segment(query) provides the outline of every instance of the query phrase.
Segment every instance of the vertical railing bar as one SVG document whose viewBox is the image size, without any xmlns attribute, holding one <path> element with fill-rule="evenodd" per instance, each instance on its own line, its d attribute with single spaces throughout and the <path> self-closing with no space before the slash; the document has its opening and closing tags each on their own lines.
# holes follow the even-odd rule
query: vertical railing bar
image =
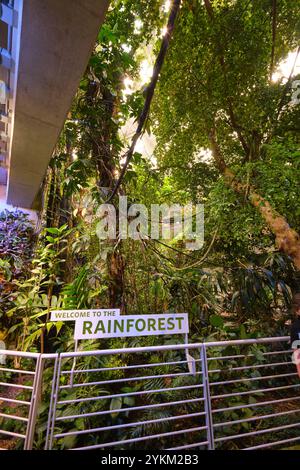
<svg viewBox="0 0 300 470">
<path fill-rule="evenodd" d="M 207 431 L 208 449 L 213 451 L 215 447 L 214 442 L 214 438 L 213 421 L 211 407 L 210 389 L 209 384 L 208 368 L 207 364 L 206 347 L 204 343 L 203 343 L 200 349 L 200 353 L 202 368 L 203 386 L 204 402 L 206 421 Z"/>
<path fill-rule="evenodd" d="M 53 403 L 55 391 L 56 382 L 57 374 L 58 354 L 56 354 L 55 360 L 53 368 L 52 383 L 50 400 L 49 407 L 46 436 L 45 445 L 45 450 L 49 449 L 48 448 L 49 440 L 49 435 L 51 423 L 53 407 Z M 55 419 L 53 419 L 53 422 L 55 422 Z"/>
<path fill-rule="evenodd" d="M 59 390 L 60 375 L 61 369 L 61 364 L 62 360 L 60 355 L 59 354 L 57 371 L 56 375 L 55 392 L 53 396 L 54 399 L 53 404 L 53 410 L 52 417 L 50 416 L 49 415 L 50 421 L 48 424 L 50 426 L 50 430 L 49 443 L 48 450 L 52 450 L 53 441 L 53 437 L 55 424 L 55 420 L 57 403 Z"/>
<path fill-rule="evenodd" d="M 30 397 L 30 402 L 28 414 L 28 421 L 26 429 L 26 435 L 23 448 L 25 449 L 23 450 L 30 450 L 28 447 L 28 442 L 31 431 L 30 432 L 31 426 L 31 422 L 32 410 L 34 398 L 34 392 L 35 390 L 37 373 L 39 365 L 39 356 L 36 360 L 34 373 L 33 386 Z"/>
</svg>

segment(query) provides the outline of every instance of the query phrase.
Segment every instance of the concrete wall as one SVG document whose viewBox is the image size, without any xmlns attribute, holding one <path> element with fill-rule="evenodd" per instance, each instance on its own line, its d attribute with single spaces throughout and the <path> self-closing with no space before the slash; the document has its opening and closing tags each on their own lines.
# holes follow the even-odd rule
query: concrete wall
<svg viewBox="0 0 300 470">
<path fill-rule="evenodd" d="M 23 14 L 18 79 L 14 115 L 14 123 L 10 156 L 7 195 L 7 202 L 15 206 L 30 208 L 38 191 L 68 112 L 80 81 L 83 75 L 108 6 L 109 0 L 25 0 L 23 4 Z"/>
<path fill-rule="evenodd" d="M 6 188 L 4 185 L 0 185 L 0 212 L 7 210 L 12 212 L 16 209 L 14 207 L 6 203 Z M 19 210 L 27 214 L 28 214 L 30 220 L 37 226 L 38 226 L 38 215 L 35 211 L 18 207 L 18 211 Z"/>
</svg>

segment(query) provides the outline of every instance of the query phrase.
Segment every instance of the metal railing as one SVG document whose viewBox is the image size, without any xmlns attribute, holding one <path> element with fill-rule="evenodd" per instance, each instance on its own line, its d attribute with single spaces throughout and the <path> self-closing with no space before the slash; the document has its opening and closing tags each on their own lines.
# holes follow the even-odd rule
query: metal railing
<svg viewBox="0 0 300 470">
<path fill-rule="evenodd" d="M 1 355 L 6 358 L 7 364 L 0 366 L 0 443 L 3 442 L 2 436 L 13 438 L 13 442 L 14 446 L 21 446 L 26 450 L 31 449 L 33 442 L 37 409 L 39 388 L 41 383 L 41 364 L 42 358 L 40 354 L 18 352 L 16 351 L 0 351 Z M 1 451 L 5 449 L 0 444 Z"/>
<path fill-rule="evenodd" d="M 23 369 L 34 379 L 31 386 L 15 379 L 20 376 L 20 369 L 16 368 L 7 384 L 0 383 L 12 390 L 17 384 L 32 388 L 20 388 L 19 392 L 31 392 L 31 400 L 27 400 L 28 414 L 13 413 L 13 418 L 5 412 L 0 417 L 23 422 L 27 430 L 22 434 L 9 428 L 7 436 L 24 439 L 24 448 L 32 448 L 39 385 L 43 372 L 43 364 L 46 359 L 52 360 L 52 380 L 50 397 L 47 404 L 49 408 L 48 422 L 46 428 L 45 449 L 131 449 L 172 450 L 187 449 L 261 449 L 273 447 L 285 447 L 300 440 L 299 379 L 292 361 L 288 337 L 261 339 L 117 349 L 28 356 L 24 353 L 5 352 L 14 355 L 20 354 L 27 361 L 33 358 L 36 362 L 34 370 Z M 26 401 L 18 395 L 12 401 Z"/>
</svg>

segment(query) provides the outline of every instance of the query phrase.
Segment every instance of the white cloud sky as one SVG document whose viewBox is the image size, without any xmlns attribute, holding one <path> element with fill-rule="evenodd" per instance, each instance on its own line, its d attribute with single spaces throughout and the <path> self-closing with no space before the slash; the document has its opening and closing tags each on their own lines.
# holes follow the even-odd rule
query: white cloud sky
<svg viewBox="0 0 300 470">
<path fill-rule="evenodd" d="M 297 55 L 297 51 L 294 51 L 289 53 L 286 59 L 282 61 L 277 69 L 272 76 L 272 80 L 275 82 L 282 80 L 285 84 L 288 79 L 292 70 Z M 300 55 L 299 53 L 296 63 L 293 75 L 295 76 L 296 75 L 300 73 Z"/>
</svg>

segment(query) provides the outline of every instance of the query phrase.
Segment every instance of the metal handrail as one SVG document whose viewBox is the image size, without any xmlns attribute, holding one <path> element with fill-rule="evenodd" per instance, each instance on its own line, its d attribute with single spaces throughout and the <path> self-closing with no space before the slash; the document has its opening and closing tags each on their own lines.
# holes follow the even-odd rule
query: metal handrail
<svg viewBox="0 0 300 470">
<path fill-rule="evenodd" d="M 37 408 L 45 360 L 50 360 L 53 365 L 53 375 L 46 441 L 46 449 L 52 449 L 55 441 L 70 436 L 80 436 L 101 433 L 106 441 L 90 445 L 88 441 L 78 442 L 77 449 L 111 448 L 145 442 L 154 442 L 162 438 L 167 440 L 166 450 L 197 448 L 227 448 L 233 443 L 243 449 L 266 448 L 300 440 L 292 433 L 300 426 L 299 422 L 294 422 L 300 411 L 297 407 L 300 383 L 292 364 L 292 360 L 284 356 L 279 361 L 276 355 L 291 354 L 288 336 L 277 337 L 152 346 L 42 354 L 19 351 L 0 350 L 2 356 L 32 359 L 36 364 L 34 371 L 28 367 L 17 369 L 6 365 L 0 368 L 0 372 L 27 375 L 33 379 L 32 385 L 17 384 L 9 380 L 0 384 L 32 392 L 29 401 L 4 396 L 3 401 L 28 406 L 28 414 L 22 416 L 0 413 L 1 418 L 22 421 L 26 424 L 26 433 L 2 430 L 2 434 L 24 440 L 24 449 L 32 448 L 35 429 Z M 93 363 L 82 369 L 74 367 L 74 358 L 114 356 L 121 358 L 125 355 L 131 358 L 128 362 L 107 362 L 100 362 L 98 367 Z M 93 417 L 104 418 L 100 422 L 77 432 L 64 427 L 70 420 L 83 419 Z M 116 433 L 110 434 L 120 429 L 129 430 L 140 426 L 145 427 L 146 436 L 116 439 Z M 283 349 L 272 347 L 270 351 L 263 347 L 260 351 L 261 363 L 253 351 L 238 350 L 245 346 L 260 345 L 265 346 L 284 342 Z M 176 432 L 171 427 L 147 434 L 146 428 L 152 424 L 158 424 L 177 422 Z M 127 398 L 133 400 L 131 404 L 110 410 L 109 401 Z M 126 421 L 110 424 L 106 417 L 113 413 L 119 413 L 126 417 Z M 141 361 L 141 356 L 152 352 L 166 355 L 156 358 L 156 362 Z M 169 409 L 167 418 L 147 416 L 147 412 Z M 140 385 L 136 390 L 121 390 L 127 381 Z M 68 406 L 77 403 L 85 404 L 78 412 L 68 412 Z M 229 355 L 221 354 L 228 346 L 238 348 Z M 291 430 L 290 438 L 282 439 L 280 432 Z M 256 429 L 256 422 L 266 423 L 268 427 Z M 182 352 L 177 359 L 165 353 Z M 277 410 L 277 405 L 287 403 L 290 407 Z M 145 383 L 153 380 L 158 381 L 148 388 Z M 147 403 L 143 397 L 157 395 Z M 173 442 L 172 436 L 182 436 L 181 440 Z M 96 390 L 99 385 L 108 387 L 104 391 Z M 286 417 L 289 422 L 275 421 L 281 417 Z M 177 393 L 190 392 L 184 399 Z M 55 429 L 60 422 L 63 427 L 59 430 Z M 254 402 L 249 402 L 249 397 L 256 397 Z M 68 360 L 73 359 L 72 371 Z M 85 391 L 83 397 L 80 392 L 83 386 Z M 270 442 L 261 442 L 264 437 Z M 189 420 L 186 429 L 183 424 Z M 146 413 L 140 416 L 140 410 Z M 275 430 L 279 435 L 274 437 Z M 166 365 L 167 370 L 161 370 Z M 94 403 L 96 407 L 89 408 Z"/>
</svg>

